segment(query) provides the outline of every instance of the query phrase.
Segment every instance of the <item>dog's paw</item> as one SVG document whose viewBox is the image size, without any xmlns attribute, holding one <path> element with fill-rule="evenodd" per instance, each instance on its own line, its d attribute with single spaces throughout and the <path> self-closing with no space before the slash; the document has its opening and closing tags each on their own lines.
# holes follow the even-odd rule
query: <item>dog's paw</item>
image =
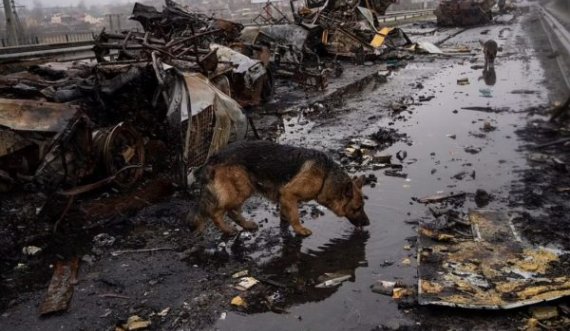
<svg viewBox="0 0 570 331">
<path fill-rule="evenodd" d="M 301 236 L 302 236 L 306 237 L 311 235 L 312 233 L 312 231 L 304 227 L 301 227 L 294 229 L 295 233 Z"/>
<path fill-rule="evenodd" d="M 258 229 L 258 225 L 255 222 L 251 221 L 246 221 L 241 224 L 242 228 L 249 231 L 254 231 Z"/>
</svg>

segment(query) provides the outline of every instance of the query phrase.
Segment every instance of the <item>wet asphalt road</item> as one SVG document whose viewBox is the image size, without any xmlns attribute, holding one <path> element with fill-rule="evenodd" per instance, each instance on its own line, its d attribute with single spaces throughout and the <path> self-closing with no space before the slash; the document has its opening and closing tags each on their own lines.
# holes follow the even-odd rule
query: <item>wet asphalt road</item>
<svg viewBox="0 0 570 331">
<path fill-rule="evenodd" d="M 482 55 L 477 55 L 475 64 L 468 55 L 430 61 L 420 57 L 388 78 L 388 82 L 378 89 L 346 102 L 345 111 L 339 110 L 339 115 L 324 121 L 313 121 L 295 116 L 285 119 L 286 133 L 279 138 L 280 142 L 328 150 L 342 150 L 349 138 L 367 137 L 381 128 L 391 127 L 408 136 L 407 141 L 394 144 L 385 152 L 394 155 L 401 150 L 407 152 L 403 172 L 408 174 L 407 179 L 384 176 L 383 171 L 363 173 L 374 173 L 379 179 L 377 187 L 365 187 L 367 213 L 371 220 L 363 252 L 357 257 L 367 261 L 367 266 L 356 267 L 354 280 L 342 284 L 339 289 L 324 300 L 302 303 L 290 308 L 288 314 L 267 313 L 252 315 L 230 314 L 215 326 L 222 330 L 371 330 L 380 325 L 391 327 L 418 326 L 421 330 L 423 320 L 430 317 L 401 310 L 391 298 L 370 292 L 370 285 L 377 280 L 400 280 L 408 284 L 416 283 L 415 253 L 403 248 L 415 234 L 414 228 L 405 222 L 430 217 L 426 206 L 412 202 L 412 198 L 430 195 L 440 192 L 470 192 L 462 211 L 476 208 L 473 197 L 476 189 L 483 189 L 496 197 L 487 208 L 508 210 L 509 191 L 519 172 L 527 167 L 526 155 L 518 149 L 522 143 L 514 132 L 529 120 L 527 109 L 549 103 L 549 92 L 544 88 L 545 73 L 532 47 L 533 43 L 523 28 L 523 18 L 512 24 L 473 28 L 446 41 L 441 48 L 464 45 L 476 49 L 480 38 L 496 39 L 503 49 L 496 63 L 496 84 L 490 86 L 485 83 L 481 69 L 470 69 L 474 65 L 483 63 Z M 345 240 L 362 250 L 361 242 L 351 237 L 354 230 L 348 222 L 337 218 L 327 212 L 322 218 L 304 222 L 315 234 L 302 242 L 301 254 L 324 255 L 333 240 Z M 435 96 L 433 100 L 416 105 L 398 115 L 393 115 L 387 106 L 392 102 L 408 96 Z M 481 107 L 504 108 L 503 112 L 491 113 L 461 109 L 464 107 Z M 337 268 L 342 269 L 343 259 L 347 267 L 356 264 L 340 253 Z M 498 129 L 479 137 L 486 122 Z M 460 86 L 456 81 L 468 77 L 470 85 Z M 476 154 L 465 152 L 466 146 L 482 150 Z M 413 265 L 402 265 L 401 260 L 410 257 Z M 478 322 L 482 329 L 494 328 L 501 322 L 485 326 Z M 419 90 L 409 86 L 419 82 L 425 87 Z M 382 267 L 384 261 L 396 262 L 392 266 Z M 489 90 L 491 97 L 484 97 L 482 90 Z M 451 322 L 450 327 L 462 329 Z M 456 178 L 464 173 L 462 180 Z"/>
<path fill-rule="evenodd" d="M 96 257 L 94 263 L 84 262 L 69 311 L 63 314 L 42 319 L 37 317 L 37 307 L 51 275 L 48 261 L 42 264 L 18 297 L 0 317 L 0 330 L 112 330 L 115 325 L 135 314 L 153 321 L 152 330 L 179 330 L 373 330 L 380 326 L 389 329 L 516 329 L 522 325 L 521 313 L 481 314 L 401 307 L 389 297 L 371 292 L 370 287 L 376 280 L 399 280 L 412 286 L 416 283 L 415 248 L 404 249 L 405 245 L 414 245 L 416 232 L 413 224 L 421 219 L 431 219 L 429 209 L 411 199 L 441 192 L 467 192 L 466 202 L 459 208 L 464 211 L 475 208 L 474 193 L 480 188 L 495 196 L 487 208 L 509 210 L 509 191 L 528 166 L 522 140 L 514 132 L 536 116 L 528 109 L 546 105 L 554 97 L 549 86 L 560 79 L 555 70 L 543 63 L 546 52 L 543 45 L 536 46 L 541 34 L 531 23 L 534 17 L 530 14 L 510 23 L 470 29 L 446 41 L 441 48 L 479 48 L 478 39 L 494 38 L 503 49 L 496 63 L 496 83 L 489 86 L 482 77 L 482 70 L 470 67 L 483 63 L 482 54 L 445 57 L 417 56 L 402 69 L 391 73 L 386 83 L 373 90 L 369 89 L 325 113 L 306 115 L 291 113 L 283 116 L 283 133 L 277 136 L 278 142 L 326 150 L 338 159 L 350 138 L 367 138 L 382 128 L 392 128 L 407 136 L 384 150 L 391 155 L 404 150 L 408 156 L 401 162 L 407 178 L 389 177 L 380 171 L 365 170 L 354 174 L 376 174 L 378 185 L 365 187 L 366 209 L 372 224 L 363 232 L 357 232 L 350 223 L 327 212 L 313 219 L 309 214 L 317 208 L 314 204 L 303 205 L 305 226 L 313 231 L 313 236 L 304 239 L 296 238 L 280 230 L 275 206 L 256 197 L 245 207 L 247 216 L 264 226 L 251 236 L 245 235 L 239 249 L 234 250 L 237 240 L 224 242 L 230 253 L 229 262 L 179 259 L 194 245 L 181 219 L 189 208 L 185 197 L 177 196 L 163 203 L 148 208 L 127 220 L 129 225 L 104 229 L 117 239 L 112 247 L 93 249 L 91 234 L 84 238 L 68 238 L 59 241 L 53 251 L 64 256 L 65 246 L 81 247 L 81 253 Z M 238 292 L 232 289 L 231 273 L 247 268 L 256 276 L 286 281 L 295 279 L 310 285 L 325 272 L 351 273 L 352 278 L 333 289 L 315 289 L 312 285 L 304 287 L 299 295 L 277 290 L 287 313 L 266 312 L 246 314 L 233 310 L 228 303 Z M 174 249 L 148 254 L 111 256 L 111 250 L 169 246 Z M 410 96 L 416 101 L 408 110 L 395 114 L 389 104 Z M 216 231 L 211 231 L 200 244 L 214 251 L 222 241 Z M 452 28 L 435 36 L 411 36 L 413 40 L 441 40 L 459 31 Z M 502 111 L 492 112 L 466 110 L 465 107 L 490 107 Z M 490 124 L 498 129 L 487 133 L 481 129 Z M 171 309 L 165 318 L 156 316 L 165 308 Z M 104 297 L 110 293 L 120 294 L 127 299 Z M 457 85 L 457 79 L 469 79 L 469 85 Z M 417 102 L 420 96 L 433 97 L 430 101 Z M 371 65 L 365 71 L 376 72 L 379 66 Z M 410 257 L 411 265 L 401 263 Z M 479 151 L 473 155 L 466 148 Z"/>
</svg>

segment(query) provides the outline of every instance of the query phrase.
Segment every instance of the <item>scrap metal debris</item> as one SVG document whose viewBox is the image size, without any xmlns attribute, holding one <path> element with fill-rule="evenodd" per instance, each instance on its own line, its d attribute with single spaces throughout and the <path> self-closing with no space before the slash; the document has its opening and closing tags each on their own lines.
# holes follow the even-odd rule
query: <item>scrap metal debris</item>
<svg viewBox="0 0 570 331">
<path fill-rule="evenodd" d="M 5 75 L 0 82 L 0 142 L 0 190 L 4 192 L 24 188 L 44 192 L 50 196 L 54 193 L 67 201 L 59 211 L 57 224 L 70 209 L 75 196 L 112 184 L 119 188 L 129 188 L 140 181 L 148 171 L 169 175 L 174 183 L 184 186 L 191 170 L 205 162 L 209 156 L 230 141 L 244 139 L 248 125 L 243 106 L 259 106 L 271 93 L 271 82 L 262 47 L 255 48 L 251 57 L 240 52 L 252 49 L 236 42 L 243 25 L 187 11 L 172 1 L 166 0 L 166 5 L 161 13 L 153 7 L 134 4 L 132 19 L 139 21 L 145 32 L 100 33 L 94 47 L 98 63 L 90 64 L 42 65 L 31 67 L 28 71 Z"/>
<path fill-rule="evenodd" d="M 73 294 L 74 286 L 76 282 L 79 265 L 79 258 L 74 258 L 70 261 L 56 261 L 54 268 L 54 273 L 50 282 L 47 293 L 43 299 L 42 303 L 40 305 L 40 314 L 43 315 L 63 311 L 67 309 Z"/>
<path fill-rule="evenodd" d="M 241 291 L 245 291 L 249 289 L 259 283 L 260 282 L 256 279 L 252 277 L 242 277 L 239 281 L 235 288 Z"/>
<path fill-rule="evenodd" d="M 318 278 L 319 283 L 314 287 L 317 288 L 327 288 L 336 287 L 338 286 L 343 282 L 352 278 L 352 274 L 351 274 L 344 272 L 337 272 L 335 273 L 326 273 L 322 275 Z"/>
<path fill-rule="evenodd" d="M 404 49 L 412 43 L 401 29 L 381 26 L 377 18 L 395 1 L 312 1 L 294 10 L 295 24 L 285 19 L 266 19 L 268 25 L 243 28 L 241 24 L 190 11 L 171 0 L 166 0 L 162 12 L 153 7 L 137 3 L 133 7 L 131 18 L 142 25 L 144 31 L 102 32 L 97 36 L 93 50 L 98 61 L 94 64 L 41 65 L 30 67 L 28 71 L 3 76 L 0 80 L 0 94 L 8 98 L 0 99 L 0 138 L 0 190 L 8 191 L 30 182 L 38 189 L 58 193 L 63 187 L 68 201 L 62 211 L 65 215 L 76 196 L 112 183 L 119 188 L 127 188 L 141 181 L 147 169 L 157 172 L 166 170 L 179 185 L 186 186 L 191 171 L 205 162 L 209 156 L 232 140 L 243 139 L 249 125 L 245 113 L 270 99 L 275 78 L 293 80 L 305 89 L 326 90 L 330 78 L 340 76 L 344 72 L 339 58 L 350 58 L 361 64 L 364 60 Z M 157 151 L 149 147 L 159 145 L 172 147 L 163 149 L 167 157 L 157 157 Z"/>
<path fill-rule="evenodd" d="M 27 246 L 22 248 L 22 253 L 26 255 L 33 256 L 38 254 L 43 250 L 39 247 L 35 246 Z"/>
<path fill-rule="evenodd" d="M 396 285 L 396 282 L 385 281 L 379 280 L 374 284 L 372 285 L 371 290 L 376 293 L 382 294 L 389 295 L 391 296 Z"/>
<path fill-rule="evenodd" d="M 497 0 L 444 0 L 439 3 L 437 8 L 434 12 L 437 18 L 438 25 L 445 26 L 468 26 L 489 23 L 492 19 L 492 14 L 491 10 Z"/>
<path fill-rule="evenodd" d="M 522 242 L 509 217 L 502 212 L 487 210 L 478 210 L 469 212 L 469 221 L 470 225 L 469 238 L 447 235 L 446 240 L 432 236 L 424 231 L 420 231 L 418 240 L 419 270 L 420 279 L 418 284 L 419 302 L 424 305 L 439 305 L 475 309 L 509 309 L 553 300 L 570 295 L 570 279 L 563 264 L 568 256 L 567 252 L 545 247 L 538 247 Z"/>
<path fill-rule="evenodd" d="M 449 199 L 464 198 L 466 194 L 463 192 L 446 194 L 442 192 L 434 195 L 432 195 L 420 198 L 417 199 L 418 202 L 426 204 L 433 203 L 441 202 Z"/>
</svg>

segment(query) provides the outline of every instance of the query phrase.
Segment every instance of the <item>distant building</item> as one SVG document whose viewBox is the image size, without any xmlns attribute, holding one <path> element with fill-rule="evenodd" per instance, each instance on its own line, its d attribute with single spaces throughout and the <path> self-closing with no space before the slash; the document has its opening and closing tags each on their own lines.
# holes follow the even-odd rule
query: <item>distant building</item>
<svg viewBox="0 0 570 331">
<path fill-rule="evenodd" d="M 75 20 L 71 15 L 60 13 L 56 14 L 54 14 L 51 18 L 50 22 L 53 24 L 70 24 L 74 22 Z"/>
<path fill-rule="evenodd" d="M 86 14 L 83 18 L 83 22 L 94 25 L 98 25 L 103 23 L 104 19 L 105 18 L 100 18 L 94 17 L 88 14 Z"/>
</svg>

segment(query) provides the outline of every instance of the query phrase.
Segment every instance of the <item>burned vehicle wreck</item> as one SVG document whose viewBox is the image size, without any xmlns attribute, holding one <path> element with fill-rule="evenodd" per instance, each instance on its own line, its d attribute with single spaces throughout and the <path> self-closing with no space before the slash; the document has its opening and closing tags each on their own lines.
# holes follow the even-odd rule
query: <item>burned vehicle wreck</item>
<svg viewBox="0 0 570 331">
<path fill-rule="evenodd" d="M 252 59 L 216 42 L 226 44 L 236 36 L 242 26 L 222 20 L 213 20 L 188 13 L 169 0 L 163 12 L 138 4 L 134 6 L 133 15 L 148 30 L 143 33 L 126 32 L 120 35 L 101 33 L 94 47 L 97 63 L 93 65 L 82 64 L 72 65 L 49 64 L 32 67 L 29 71 L 5 75 L 0 82 L 6 99 L 2 99 L 1 120 L 2 150 L 0 156 L 1 186 L 3 193 L 20 188 L 27 183 L 46 192 L 88 192 L 110 183 L 127 188 L 138 182 L 144 173 L 165 171 L 175 177 L 173 181 L 184 186 L 188 172 L 205 162 L 207 157 L 232 140 L 244 139 L 248 124 L 242 107 L 258 105 L 270 90 L 267 72 L 261 61 Z M 167 169 L 160 167 L 169 163 Z"/>
<path fill-rule="evenodd" d="M 492 7 L 496 4 L 496 0 L 479 0 L 475 1 L 469 0 L 445 0 L 440 2 L 438 7 L 434 12 L 437 18 L 438 25 L 445 26 L 468 26 L 482 24 L 486 24 L 492 21 L 493 16 L 491 11 Z"/>
</svg>

